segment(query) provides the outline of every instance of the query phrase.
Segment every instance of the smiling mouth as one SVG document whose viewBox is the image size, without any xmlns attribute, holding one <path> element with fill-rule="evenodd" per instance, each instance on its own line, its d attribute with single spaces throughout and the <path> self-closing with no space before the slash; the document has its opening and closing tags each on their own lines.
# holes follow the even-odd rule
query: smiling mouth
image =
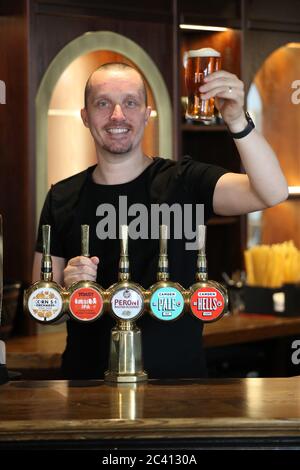
<svg viewBox="0 0 300 470">
<path fill-rule="evenodd" d="M 106 132 L 113 135 L 127 134 L 128 133 L 130 129 L 126 128 L 123 128 L 120 127 L 116 128 L 110 128 L 106 129 Z"/>
</svg>

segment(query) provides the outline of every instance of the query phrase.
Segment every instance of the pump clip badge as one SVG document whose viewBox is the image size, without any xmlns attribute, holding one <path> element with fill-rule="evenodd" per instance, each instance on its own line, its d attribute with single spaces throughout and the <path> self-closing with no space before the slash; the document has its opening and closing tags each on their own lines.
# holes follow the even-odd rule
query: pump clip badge
<svg viewBox="0 0 300 470">
<path fill-rule="evenodd" d="M 192 314 L 202 321 L 207 322 L 212 322 L 217 320 L 223 315 L 225 308 L 225 299 L 223 294 L 216 288 L 209 286 L 205 287 L 201 287 L 195 290 L 190 299 L 190 306 Z"/>
<path fill-rule="evenodd" d="M 70 312 L 77 320 L 86 321 L 88 322 L 96 320 L 101 314 L 103 309 L 103 300 L 99 292 L 91 287 L 81 287 L 74 291 L 70 298 L 70 302 L 69 306 Z"/>
</svg>

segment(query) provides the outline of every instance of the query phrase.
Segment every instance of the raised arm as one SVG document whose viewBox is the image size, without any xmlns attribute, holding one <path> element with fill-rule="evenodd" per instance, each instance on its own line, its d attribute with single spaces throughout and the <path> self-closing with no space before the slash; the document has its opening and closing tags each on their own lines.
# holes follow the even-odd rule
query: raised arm
<svg viewBox="0 0 300 470">
<path fill-rule="evenodd" d="M 273 206 L 285 200 L 288 196 L 288 186 L 274 151 L 263 136 L 254 128 L 248 135 L 239 139 L 234 139 L 246 174 L 227 173 L 220 178 L 216 185 L 213 201 L 214 212 L 219 215 L 239 215 Z M 234 75 L 225 71 L 217 71 L 206 77 L 206 84 L 200 87 L 203 99 L 215 97 L 217 105 L 227 126 L 231 132 L 236 133 L 243 131 L 247 125 L 244 109 L 244 84 Z"/>
</svg>

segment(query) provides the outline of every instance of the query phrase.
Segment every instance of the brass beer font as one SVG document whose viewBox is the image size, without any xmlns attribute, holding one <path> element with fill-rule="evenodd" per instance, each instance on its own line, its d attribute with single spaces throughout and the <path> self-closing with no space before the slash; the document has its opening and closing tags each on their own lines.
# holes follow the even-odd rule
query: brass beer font
<svg viewBox="0 0 300 470">
<path fill-rule="evenodd" d="M 109 364 L 108 370 L 105 374 L 105 381 L 118 383 L 139 382 L 147 380 L 147 374 L 143 369 L 141 335 L 141 331 L 135 324 L 135 320 L 140 317 L 144 310 L 144 292 L 142 287 L 134 282 L 130 281 L 130 276 L 128 250 L 128 225 L 121 225 L 121 249 L 118 278 L 118 282 L 110 287 L 107 292 L 110 308 L 110 312 L 117 321 L 116 326 L 112 329 L 111 334 Z"/>
<path fill-rule="evenodd" d="M 203 322 L 213 322 L 218 320 L 227 312 L 228 304 L 228 297 L 226 289 L 219 283 L 208 279 L 205 248 L 206 238 L 206 228 L 203 224 L 197 227 L 198 252 L 196 274 L 196 281 L 187 291 L 178 283 L 170 280 L 167 246 L 168 236 L 168 228 L 165 224 L 160 226 L 160 248 L 157 275 L 157 281 L 147 291 L 140 285 L 130 280 L 130 271 L 128 251 L 128 225 L 122 225 L 120 229 L 120 256 L 118 276 L 118 282 L 109 287 L 106 291 L 95 282 L 81 280 L 75 283 L 66 291 L 53 280 L 52 263 L 50 252 L 50 241 L 51 229 L 49 225 L 44 225 L 42 229 L 43 241 L 43 249 L 40 280 L 36 282 L 24 292 L 24 309 L 37 321 L 44 324 L 55 322 L 69 309 L 69 316 L 81 322 L 91 322 L 100 317 L 104 309 L 104 303 L 109 312 L 116 320 L 116 325 L 111 331 L 109 365 L 104 377 L 106 382 L 117 384 L 136 384 L 147 381 L 148 377 L 143 367 L 141 331 L 134 322 L 147 310 L 156 319 L 163 321 L 174 321 L 180 318 L 185 310 Z M 89 226 L 81 225 L 81 255 L 89 258 Z"/>
</svg>

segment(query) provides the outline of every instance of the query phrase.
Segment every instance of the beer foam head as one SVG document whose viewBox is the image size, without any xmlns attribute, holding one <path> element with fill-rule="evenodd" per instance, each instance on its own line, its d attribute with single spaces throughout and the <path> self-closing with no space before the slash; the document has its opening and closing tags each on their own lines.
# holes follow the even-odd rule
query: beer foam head
<svg viewBox="0 0 300 470">
<path fill-rule="evenodd" d="M 221 56 L 220 52 L 219 52 L 212 48 L 200 48 L 202 49 L 195 50 L 191 50 L 187 52 L 187 57 L 219 57 Z"/>
<path fill-rule="evenodd" d="M 219 52 L 212 48 L 201 48 L 203 49 L 194 50 L 190 50 L 185 52 L 183 58 L 183 64 L 186 69 L 188 58 L 191 57 L 219 57 L 221 56 L 220 52 Z"/>
</svg>

